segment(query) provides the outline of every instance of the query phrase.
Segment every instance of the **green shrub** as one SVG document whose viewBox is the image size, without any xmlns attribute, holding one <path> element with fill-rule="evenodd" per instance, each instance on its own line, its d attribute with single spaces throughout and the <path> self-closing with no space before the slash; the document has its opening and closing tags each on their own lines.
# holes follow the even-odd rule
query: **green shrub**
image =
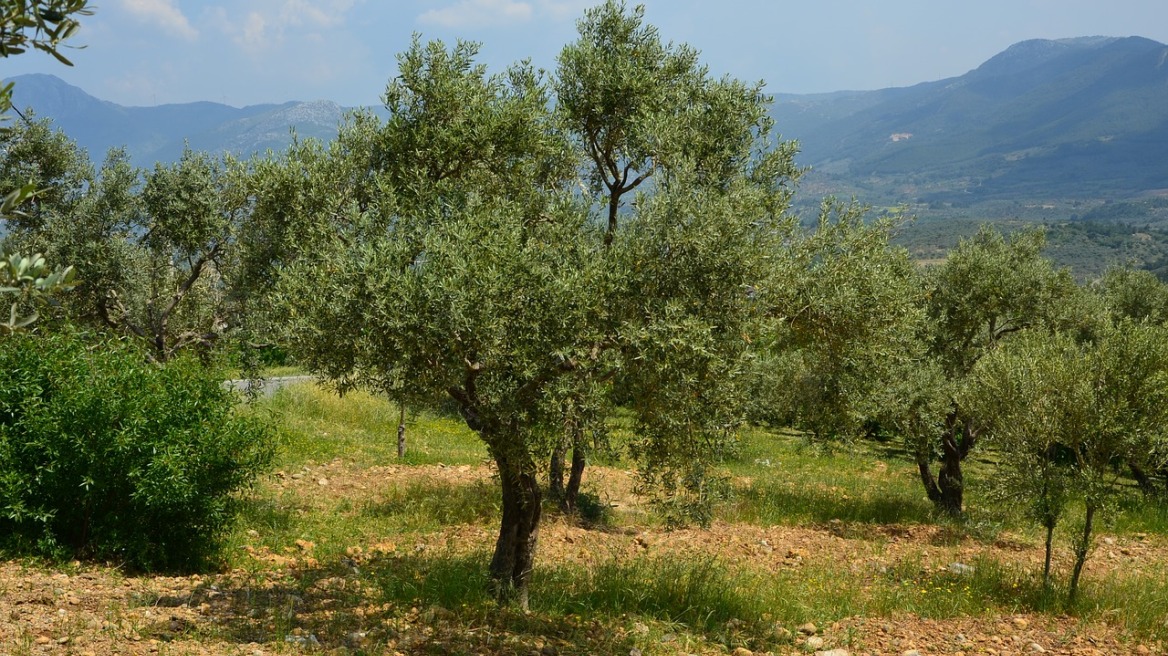
<svg viewBox="0 0 1168 656">
<path fill-rule="evenodd" d="M 68 556 L 118 561 L 134 569 L 187 570 L 203 566 L 218 549 L 225 529 L 234 517 L 236 501 L 232 493 L 249 485 L 273 455 L 271 432 L 260 420 L 235 414 L 233 396 L 214 375 L 192 360 L 182 359 L 163 365 L 149 364 L 141 351 L 115 340 L 86 341 L 78 335 L 58 334 L 46 336 L 21 335 L 0 340 L 0 537 L 11 550 L 55 557 Z"/>
</svg>

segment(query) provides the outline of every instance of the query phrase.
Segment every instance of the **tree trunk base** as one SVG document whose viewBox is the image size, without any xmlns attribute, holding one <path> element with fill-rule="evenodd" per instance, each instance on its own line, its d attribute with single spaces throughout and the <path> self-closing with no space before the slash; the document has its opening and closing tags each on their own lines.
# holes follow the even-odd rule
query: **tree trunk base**
<svg viewBox="0 0 1168 656">
<path fill-rule="evenodd" d="M 502 517 L 500 531 L 489 569 L 493 584 L 493 594 L 502 603 L 517 602 L 525 611 L 528 607 L 528 591 L 537 543 L 541 508 L 542 495 L 538 479 L 533 471 L 515 468 L 506 459 L 497 458 L 502 490 Z"/>
<path fill-rule="evenodd" d="M 582 482 L 582 477 L 586 463 L 586 459 L 583 445 L 578 443 L 574 446 L 568 482 L 561 501 L 561 507 L 565 513 L 573 514 L 577 511 L 579 494 Z"/>
</svg>

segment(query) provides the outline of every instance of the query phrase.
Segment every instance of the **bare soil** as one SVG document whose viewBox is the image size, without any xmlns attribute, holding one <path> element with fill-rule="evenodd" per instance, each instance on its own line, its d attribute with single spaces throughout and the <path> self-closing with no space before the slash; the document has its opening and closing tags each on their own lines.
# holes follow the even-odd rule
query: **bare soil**
<svg viewBox="0 0 1168 656">
<path fill-rule="evenodd" d="M 44 566 L 18 562 L 0 563 L 0 654 L 169 654 L 376 653 L 380 654 L 497 653 L 532 655 L 627 652 L 639 629 L 590 626 L 531 628 L 523 634 L 509 634 L 507 627 L 526 620 L 458 617 L 441 609 L 398 608 L 378 602 L 379 594 L 354 574 L 362 568 L 393 567 L 396 559 L 438 549 L 469 553 L 489 549 L 495 537 L 491 525 L 456 525 L 398 543 L 392 537 L 351 546 L 338 562 L 319 562 L 315 545 L 301 540 L 277 551 L 257 544 L 244 545 L 246 567 L 196 576 L 126 576 L 116 568 L 91 565 Z M 910 564 L 926 571 L 974 561 L 988 546 L 938 526 L 857 526 L 840 523 L 794 527 L 716 523 L 708 529 L 666 530 L 648 523 L 589 529 L 552 515 L 541 528 L 540 561 L 588 564 L 649 553 L 663 557 L 708 554 L 761 571 L 870 571 Z M 851 654 L 1044 654 L 1073 655 L 1164 654 L 1164 645 L 1132 642 L 1110 625 L 1044 615 L 1003 615 L 936 620 L 915 617 L 849 618 L 815 630 L 821 652 L 837 647 Z M 357 467 L 338 461 L 295 472 L 278 472 L 263 484 L 301 497 L 307 505 L 325 512 L 341 499 L 377 501 L 393 487 L 418 483 L 466 484 L 493 476 L 489 466 Z M 1168 541 L 1156 536 L 1103 536 L 1088 566 L 1089 577 L 1107 577 L 1168 560 Z M 595 466 L 588 473 L 611 493 L 605 500 L 637 517 L 638 502 L 629 473 Z M 1041 567 L 1041 550 L 1006 536 L 988 547 L 991 557 L 1029 567 Z M 656 640 L 651 653 L 729 653 L 718 646 L 676 639 L 672 634 Z M 775 654 L 812 654 L 807 635 L 798 634 Z M 597 634 L 581 647 L 579 636 Z M 1064 565 L 1070 554 L 1058 554 Z"/>
</svg>

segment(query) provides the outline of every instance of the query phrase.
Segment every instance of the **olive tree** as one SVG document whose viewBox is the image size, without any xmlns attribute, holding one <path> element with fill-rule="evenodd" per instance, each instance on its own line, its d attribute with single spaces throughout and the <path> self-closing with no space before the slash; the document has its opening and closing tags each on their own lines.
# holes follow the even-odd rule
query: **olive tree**
<svg viewBox="0 0 1168 656">
<path fill-rule="evenodd" d="M 229 275 L 237 264 L 238 227 L 248 209 L 248 200 L 240 190 L 241 165 L 187 150 L 178 163 L 157 166 L 146 174 L 131 166 L 125 151 L 112 150 L 97 176 L 84 153 L 59 131 L 52 131 L 47 121 L 16 127 L 7 135 L 12 145 L 0 163 L 0 184 L 12 185 L 29 174 L 44 191 L 38 193 L 21 215 L 10 221 L 10 241 L 21 248 L 42 251 L 50 260 L 75 262 L 80 284 L 62 306 L 72 320 L 108 328 L 144 342 L 154 360 L 165 361 L 181 350 L 209 351 L 234 323 Z"/>
<path fill-rule="evenodd" d="M 610 0 L 587 11 L 577 25 L 579 37 L 561 50 L 553 83 L 557 124 L 573 147 L 582 194 L 601 218 L 605 247 L 597 256 L 612 259 L 609 249 L 623 222 L 635 220 L 645 203 L 631 201 L 637 193 L 643 198 L 656 194 L 663 178 L 686 170 L 687 184 L 725 191 L 738 179 L 753 176 L 756 181 L 779 181 L 780 188 L 769 196 L 775 207 L 785 206 L 798 172 L 793 164 L 794 144 L 769 141 L 773 124 L 761 83 L 747 84 L 732 78 L 714 79 L 700 62 L 699 53 L 688 45 L 663 42 L 657 29 L 644 21 L 644 8 Z M 588 375 L 604 371 L 579 371 L 564 384 L 577 386 L 577 392 L 566 397 L 563 410 L 564 438 L 552 457 L 549 475 L 550 487 L 567 511 L 574 510 L 589 447 L 585 434 L 600 434 L 609 403 Z M 569 445 L 573 452 L 567 484 L 563 481 L 563 459 Z"/>
<path fill-rule="evenodd" d="M 890 238 L 900 224 L 900 217 L 892 216 L 865 222 L 867 208 L 830 199 L 823 204 L 815 229 L 798 231 L 783 256 L 783 282 L 770 297 L 773 335 L 768 341 L 764 363 L 759 372 L 757 419 L 799 427 L 818 438 L 853 437 L 893 418 L 898 388 L 907 380 L 906 375 L 925 355 L 926 318 L 924 308 L 925 287 L 921 276 L 905 249 L 891 245 Z"/>
<path fill-rule="evenodd" d="M 1068 595 L 1073 603 L 1092 540 L 1094 522 L 1118 492 L 1118 462 L 1134 462 L 1149 468 L 1162 467 L 1168 460 L 1168 333 L 1162 327 L 1123 321 L 1102 329 L 1094 341 L 1083 341 L 1063 333 L 1049 334 L 1031 333 L 989 354 L 975 365 L 965 395 L 966 406 L 976 413 L 989 441 L 1002 452 L 1001 473 L 992 480 L 1001 492 L 1025 504 L 1031 515 L 1046 528 L 1044 582 L 1049 579 L 1053 532 L 1069 497 L 1080 497 L 1085 511 L 1072 548 L 1075 556 Z"/>
<path fill-rule="evenodd" d="M 926 306 L 929 321 L 928 356 L 916 371 L 917 380 L 942 380 L 944 385 L 912 385 L 899 403 L 905 410 L 898 419 L 916 459 L 920 477 L 930 500 L 942 511 L 955 515 L 963 511 L 964 479 L 962 464 L 977 444 L 981 428 L 978 416 L 960 403 L 957 394 L 975 364 L 1004 341 L 1021 332 L 1071 326 L 1082 319 L 1077 310 L 1078 289 L 1067 271 L 1056 269 L 1041 253 L 1045 240 L 1041 231 L 1023 231 L 1007 237 L 985 226 L 975 237 L 961 241 L 944 262 L 927 273 Z M 941 464 L 936 474 L 931 467 L 938 458 Z"/>
<path fill-rule="evenodd" d="M 87 8 L 88 0 L 21 0 L 4 3 L 0 8 L 0 58 L 25 53 L 29 47 L 47 53 L 66 65 L 73 64 L 59 52 L 63 42 L 80 26 L 76 17 L 93 13 Z M 24 255 L 0 253 L 6 260 L 1 283 L 5 293 L 21 295 L 22 299 L 11 305 L 9 316 L 4 325 L 8 332 L 28 325 L 38 316 L 34 312 L 18 316 L 18 306 L 57 289 L 67 288 L 73 276 L 71 267 L 49 270 L 41 253 L 30 257 Z M 4 181 L 0 203 L 0 219 L 9 221 L 22 217 L 21 207 L 38 195 L 37 180 L 31 175 L 22 179 Z M 0 122 L 8 120 L 7 112 L 12 108 L 13 81 L 0 84 Z M 5 153 L 11 147 L 10 128 L 0 125 L 0 140 L 4 141 Z M 11 178 L 11 171 L 4 171 L 4 177 Z"/>
<path fill-rule="evenodd" d="M 581 392 L 572 378 L 589 381 L 592 396 L 619 385 L 631 390 L 639 437 L 636 452 L 655 482 L 679 485 L 697 481 L 701 467 L 732 435 L 742 416 L 741 381 L 748 366 L 747 322 L 760 310 L 750 291 L 771 285 L 769 264 L 788 223 L 782 201 L 789 150 L 754 144 L 765 153 L 716 186 L 699 184 L 705 174 L 693 159 L 660 176 L 654 193 L 640 200 L 637 212 L 610 232 L 591 199 L 577 194 L 571 174 L 572 148 L 559 126 L 545 80 L 524 63 L 493 76 L 473 63 L 473 47 L 416 44 L 398 59 L 401 71 L 386 96 L 395 111 L 382 130 L 372 130 L 371 191 L 362 202 L 344 205 L 314 246 L 317 257 L 300 259 L 282 272 L 279 287 L 288 319 L 290 343 L 302 362 L 340 387 L 396 388 L 420 397 L 447 396 L 484 443 L 499 472 L 503 512 L 490 569 L 499 597 L 526 600 L 537 542 L 542 494 L 537 477 L 561 438 L 565 398 Z M 486 139 L 470 152 L 462 151 L 453 135 Z"/>
</svg>

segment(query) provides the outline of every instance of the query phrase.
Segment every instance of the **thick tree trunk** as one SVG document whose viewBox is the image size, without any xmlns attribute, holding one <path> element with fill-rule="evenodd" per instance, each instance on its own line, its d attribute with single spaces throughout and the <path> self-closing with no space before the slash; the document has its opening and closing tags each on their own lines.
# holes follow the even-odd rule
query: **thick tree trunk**
<svg viewBox="0 0 1168 656">
<path fill-rule="evenodd" d="M 960 458 L 945 458 L 938 474 L 934 476 L 932 472 L 930 459 L 924 455 L 917 455 L 917 464 L 920 478 L 930 501 L 934 503 L 936 508 L 952 516 L 959 516 L 963 508 L 963 477 Z"/>
<path fill-rule="evenodd" d="M 496 462 L 499 469 L 502 491 L 502 515 L 501 526 L 490 568 L 496 598 L 502 602 L 516 600 L 525 611 L 528 607 L 528 591 L 537 543 L 539 522 L 541 513 L 541 492 L 539 482 L 532 468 L 525 467 L 505 456 L 496 455 Z"/>
<path fill-rule="evenodd" d="M 963 511 L 964 481 L 962 463 L 972 449 L 976 439 L 976 434 L 967 424 L 957 421 L 956 417 L 951 417 L 942 440 L 942 453 L 941 466 L 935 478 L 932 472 L 930 455 L 926 452 L 918 452 L 916 457 L 920 478 L 928 496 L 937 509 L 951 516 L 960 516 Z"/>
<path fill-rule="evenodd" d="M 580 436 L 576 436 L 575 444 L 573 450 L 571 466 L 567 487 L 563 496 L 562 507 L 566 513 L 576 513 L 582 478 L 586 463 L 586 452 Z"/>
<path fill-rule="evenodd" d="M 554 448 L 551 458 L 549 468 L 549 479 L 548 484 L 549 496 L 553 499 L 559 501 L 562 505 L 565 494 L 564 471 L 564 461 L 566 454 L 566 437 Z"/>
<path fill-rule="evenodd" d="M 399 407 L 399 420 L 397 428 L 397 455 L 399 459 L 404 457 L 406 452 L 406 436 L 405 413 L 406 409 L 403 402 Z"/>
<path fill-rule="evenodd" d="M 951 516 L 961 516 L 963 509 L 963 502 L 964 482 L 961 461 L 962 459 L 955 450 L 946 449 L 940 470 L 937 478 L 937 482 L 941 495 L 940 499 L 937 503 L 938 508 Z"/>
<path fill-rule="evenodd" d="M 931 460 L 927 454 L 918 453 L 916 458 L 920 479 L 926 491 L 928 499 L 935 504 L 939 504 L 941 497 L 941 491 L 931 470 Z"/>
<path fill-rule="evenodd" d="M 1090 549 L 1094 514 L 1096 510 L 1094 504 L 1087 504 L 1082 534 L 1075 545 L 1075 559 L 1069 591 L 1069 602 L 1073 604 L 1077 595 L 1080 578 L 1085 561 Z"/>
</svg>

